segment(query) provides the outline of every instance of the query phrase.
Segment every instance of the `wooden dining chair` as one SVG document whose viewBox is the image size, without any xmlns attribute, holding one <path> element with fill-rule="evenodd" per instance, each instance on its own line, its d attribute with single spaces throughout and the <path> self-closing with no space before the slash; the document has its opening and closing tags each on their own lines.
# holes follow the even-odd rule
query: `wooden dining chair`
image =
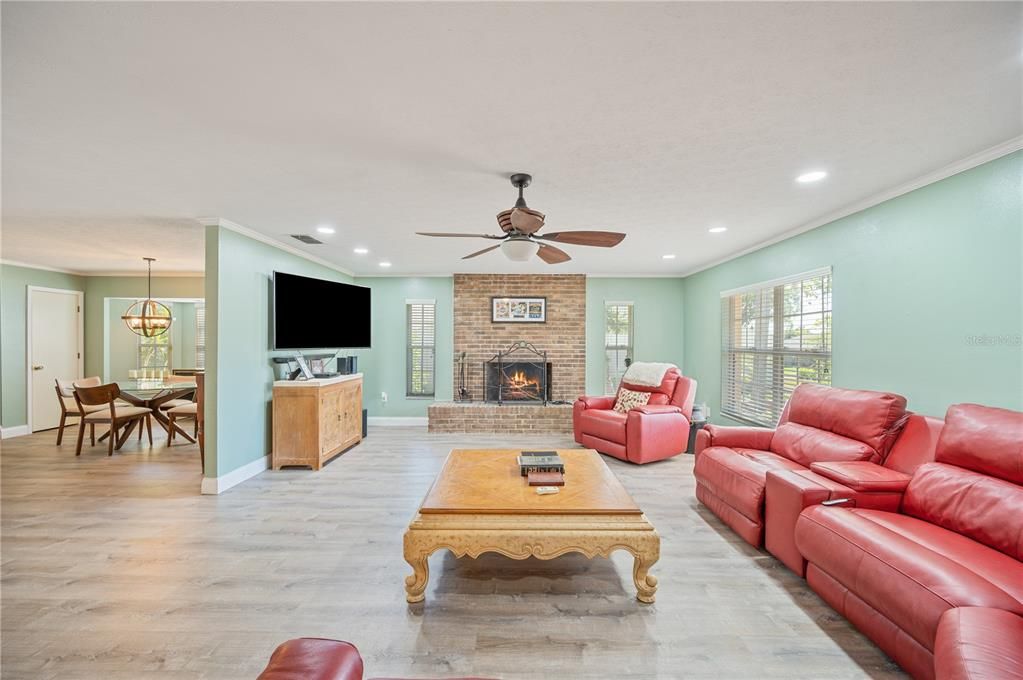
<svg viewBox="0 0 1023 680">
<path fill-rule="evenodd" d="M 110 430 L 108 438 L 108 455 L 112 456 L 113 450 L 121 448 L 136 425 L 141 428 L 144 422 L 148 433 L 150 446 L 152 445 L 151 410 L 144 407 L 119 405 L 117 401 L 121 391 L 116 383 L 91 387 L 76 385 L 74 395 L 80 411 L 86 414 L 82 420 L 83 424 L 89 424 L 93 432 L 93 444 L 95 443 L 94 428 L 96 424 L 109 424 Z M 84 435 L 84 426 L 79 428 L 76 452 L 76 457 L 81 454 Z M 91 412 L 86 412 L 86 406 L 98 406 L 104 407 Z"/>
<path fill-rule="evenodd" d="M 196 401 L 188 404 L 175 407 L 168 411 L 167 415 L 170 422 L 168 445 L 172 444 L 174 439 L 176 418 L 193 418 L 194 435 L 199 442 L 201 464 L 204 470 L 204 374 L 200 372 L 194 376 L 197 387 L 195 394 Z"/>
<path fill-rule="evenodd" d="M 77 424 L 84 428 L 85 424 L 80 419 L 83 415 L 74 397 L 75 381 L 55 379 L 55 388 L 61 412 L 57 436 L 56 445 L 61 445 L 65 427 L 70 427 Z M 78 382 L 87 386 L 96 386 L 101 384 L 100 377 L 92 377 L 79 380 Z M 86 413 L 103 409 L 102 405 L 88 406 Z M 79 418 L 78 423 L 67 423 L 69 418 Z"/>
</svg>

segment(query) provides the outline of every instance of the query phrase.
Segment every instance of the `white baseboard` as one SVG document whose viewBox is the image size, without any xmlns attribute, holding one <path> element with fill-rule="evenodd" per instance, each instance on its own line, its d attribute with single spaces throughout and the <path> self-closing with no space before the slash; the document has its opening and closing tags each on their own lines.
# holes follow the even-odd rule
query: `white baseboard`
<svg viewBox="0 0 1023 680">
<path fill-rule="evenodd" d="M 23 425 L 8 427 L 4 427 L 0 428 L 0 439 L 7 439 L 15 437 L 24 436 L 30 434 L 29 428 L 27 424 Z"/>
<path fill-rule="evenodd" d="M 420 426 L 424 427 L 428 425 L 428 417 L 367 417 L 368 425 L 387 427 L 399 427 Z"/>
<path fill-rule="evenodd" d="M 201 493 L 208 495 L 217 495 L 255 476 L 268 469 L 271 464 L 271 455 L 266 455 L 226 474 L 215 478 L 203 477 L 201 485 Z"/>
</svg>

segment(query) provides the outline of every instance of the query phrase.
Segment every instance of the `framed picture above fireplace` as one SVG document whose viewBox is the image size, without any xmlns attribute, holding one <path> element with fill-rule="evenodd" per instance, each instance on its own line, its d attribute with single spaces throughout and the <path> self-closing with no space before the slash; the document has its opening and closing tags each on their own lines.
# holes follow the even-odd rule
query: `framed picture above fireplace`
<svg viewBox="0 0 1023 680">
<path fill-rule="evenodd" d="M 492 323 L 546 323 L 546 297 L 492 297 Z"/>
</svg>

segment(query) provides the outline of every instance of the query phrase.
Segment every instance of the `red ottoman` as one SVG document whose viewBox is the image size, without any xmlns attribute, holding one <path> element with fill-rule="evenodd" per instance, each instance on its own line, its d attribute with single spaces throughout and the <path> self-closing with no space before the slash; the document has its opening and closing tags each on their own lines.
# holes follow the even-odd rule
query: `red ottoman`
<svg viewBox="0 0 1023 680">
<path fill-rule="evenodd" d="M 298 638 L 283 643 L 276 648 L 263 672 L 258 676 L 258 680 L 363 680 L 363 664 L 361 656 L 355 646 L 347 642 L 317 638 Z"/>
</svg>

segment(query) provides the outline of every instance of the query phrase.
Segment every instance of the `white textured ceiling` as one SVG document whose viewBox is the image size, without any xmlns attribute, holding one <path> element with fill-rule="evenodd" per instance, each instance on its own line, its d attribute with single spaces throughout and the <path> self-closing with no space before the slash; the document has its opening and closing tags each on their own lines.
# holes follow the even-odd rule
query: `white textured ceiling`
<svg viewBox="0 0 1023 680">
<path fill-rule="evenodd" d="M 665 273 L 690 271 L 1022 133 L 1023 3 L 444 3 L 3 3 L 3 258 L 82 270 L 138 269 L 141 255 L 159 256 L 169 270 L 202 268 L 202 236 L 193 218 L 218 215 L 278 239 L 328 223 L 338 228 L 324 246 L 298 247 L 360 274 L 380 272 L 378 260 L 394 262 L 390 273 L 509 272 Z M 511 263 L 497 252 L 464 263 L 459 256 L 489 245 L 485 240 L 430 240 L 412 235 L 415 230 L 496 232 L 495 214 L 515 200 L 505 175 L 518 170 L 534 174 L 528 204 L 548 214 L 548 230 L 597 228 L 626 231 L 629 237 L 614 250 L 565 246 L 576 259 L 558 266 Z M 831 173 L 821 185 L 796 185 L 793 176 L 820 167 Z M 730 230 L 713 236 L 706 229 L 719 223 Z M 370 248 L 368 257 L 352 254 L 355 245 Z"/>
</svg>

